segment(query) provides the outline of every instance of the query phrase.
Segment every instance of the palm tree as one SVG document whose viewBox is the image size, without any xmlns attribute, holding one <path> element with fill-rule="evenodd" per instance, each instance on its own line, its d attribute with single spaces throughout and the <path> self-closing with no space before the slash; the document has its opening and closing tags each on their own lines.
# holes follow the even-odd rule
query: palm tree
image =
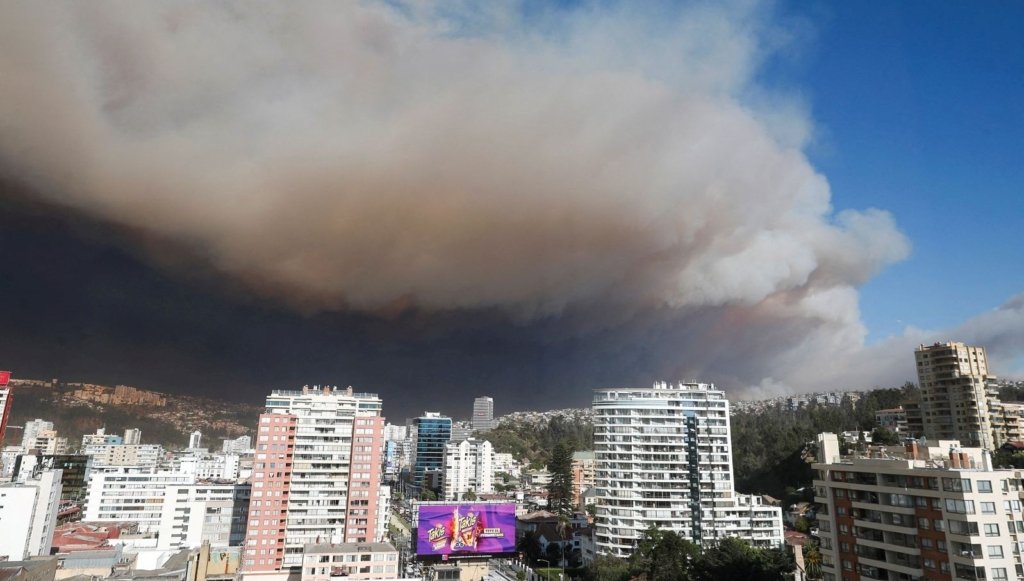
<svg viewBox="0 0 1024 581">
<path fill-rule="evenodd" d="M 806 574 L 808 579 L 820 579 L 822 576 L 821 566 L 822 568 L 822 556 L 816 543 L 809 543 L 803 546 L 803 554 Z"/>
</svg>

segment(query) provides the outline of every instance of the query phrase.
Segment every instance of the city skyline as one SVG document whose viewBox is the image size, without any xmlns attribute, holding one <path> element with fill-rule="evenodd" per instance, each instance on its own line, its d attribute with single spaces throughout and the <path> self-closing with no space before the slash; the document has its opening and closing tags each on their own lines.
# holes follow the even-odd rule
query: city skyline
<svg viewBox="0 0 1024 581">
<path fill-rule="evenodd" d="M 11 127 L 0 139 L 0 243 L 7 259 L 0 353 L 19 377 L 56 377 L 257 401 L 269 390 L 320 382 L 380 393 L 405 418 L 430 408 L 439 395 L 461 401 L 491 392 L 502 410 L 584 406 L 593 389 L 697 379 L 746 397 L 895 385 L 916 379 L 910 353 L 916 345 L 951 340 L 986 346 L 994 374 L 1019 378 L 1024 366 L 1024 253 L 1012 238 L 1022 224 L 1020 158 L 1022 88 L 1010 82 L 1024 58 L 1012 25 L 1022 8 L 839 6 L 784 2 L 725 6 L 517 5 L 476 13 L 468 9 L 405 11 L 386 3 L 327 9 L 311 4 L 275 15 L 241 7 L 142 5 L 123 11 L 98 2 L 85 19 L 73 4 L 3 6 L 0 45 L 6 55 L 0 110 Z"/>
</svg>

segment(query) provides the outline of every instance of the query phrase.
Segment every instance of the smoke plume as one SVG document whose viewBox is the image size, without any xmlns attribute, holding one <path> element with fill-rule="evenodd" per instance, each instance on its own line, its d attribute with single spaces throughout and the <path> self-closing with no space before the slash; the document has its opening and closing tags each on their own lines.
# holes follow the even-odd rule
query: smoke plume
<svg viewBox="0 0 1024 581">
<path fill-rule="evenodd" d="M 759 65 L 787 36 L 767 24 L 763 7 L 742 1 L 725 6 L 659 7 L 658 14 L 601 4 L 547 11 L 517 5 L 405 3 L 99 2 L 7 2 L 0 7 L 0 164 L 49 200 L 188 248 L 191 256 L 254 291 L 305 309 L 388 313 L 409 307 L 427 313 L 497 309 L 519 324 L 537 327 L 551 341 L 582 336 L 611 351 L 623 346 L 632 366 L 661 374 L 705 373 L 733 384 L 810 389 L 815 382 L 786 370 L 863 349 L 857 289 L 881 269 L 908 256 L 909 244 L 885 210 L 833 210 L 828 183 L 802 154 L 812 127 L 799 102 L 767 93 L 753 81 Z"/>
</svg>

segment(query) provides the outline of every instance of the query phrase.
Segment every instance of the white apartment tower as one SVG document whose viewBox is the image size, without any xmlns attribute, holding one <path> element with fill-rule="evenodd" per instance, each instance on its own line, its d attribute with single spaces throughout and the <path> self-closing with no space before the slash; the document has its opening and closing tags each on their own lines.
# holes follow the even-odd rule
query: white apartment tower
<svg viewBox="0 0 1024 581">
<path fill-rule="evenodd" d="M 190 436 L 188 448 L 191 449 L 199 449 L 201 446 L 202 435 L 200 431 L 196 430 L 197 431 L 192 432 Z"/>
<path fill-rule="evenodd" d="M 479 397 L 474 400 L 472 423 L 472 429 L 475 431 L 484 431 L 493 429 L 495 426 L 493 415 L 493 408 L 494 402 L 492 397 L 483 396 Z"/>
<path fill-rule="evenodd" d="M 306 388 L 299 390 L 275 390 L 267 397 L 265 414 L 261 417 L 254 458 L 248 541 L 243 566 L 247 571 L 276 570 L 301 566 L 303 548 L 306 544 L 380 541 L 386 529 L 387 492 L 381 487 L 384 421 L 381 400 L 376 394 L 354 393 L 352 389 Z M 260 523 L 270 520 L 272 526 L 260 528 Z"/>
<path fill-rule="evenodd" d="M 141 430 L 136 428 L 129 428 L 124 431 L 123 443 L 126 445 L 137 445 L 141 444 Z"/>
<path fill-rule="evenodd" d="M 928 346 L 922 345 L 915 350 L 916 365 L 921 393 L 920 405 L 923 435 L 930 441 L 947 440 L 959 440 L 963 445 L 991 449 L 1001 444 L 1002 409 L 998 397 L 998 392 L 988 382 L 995 377 L 989 375 L 986 353 L 984 347 L 975 347 L 956 342 L 946 342 Z"/>
<path fill-rule="evenodd" d="M 489 441 L 470 438 L 456 443 L 450 443 L 445 446 L 444 495 L 445 500 L 462 500 L 467 492 L 472 491 L 476 494 L 493 492 L 493 447 Z"/>
<path fill-rule="evenodd" d="M 670 530 L 698 544 L 707 544 L 726 537 L 740 537 L 762 547 L 780 546 L 782 542 L 782 522 L 780 508 L 762 505 L 756 497 L 743 497 L 734 491 L 729 422 L 729 404 L 723 391 L 705 383 L 656 384 L 651 388 L 596 389 L 593 406 L 595 435 L 595 479 L 597 514 L 596 545 L 600 553 L 624 557 L 630 555 L 646 530 L 653 526 L 661 530 Z"/>
</svg>

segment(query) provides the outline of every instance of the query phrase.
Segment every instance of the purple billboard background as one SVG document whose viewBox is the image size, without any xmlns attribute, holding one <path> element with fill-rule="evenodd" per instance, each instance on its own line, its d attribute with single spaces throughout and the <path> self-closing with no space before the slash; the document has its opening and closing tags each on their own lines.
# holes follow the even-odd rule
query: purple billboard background
<svg viewBox="0 0 1024 581">
<path fill-rule="evenodd" d="M 515 503 L 501 503 L 491 504 L 467 502 L 435 505 L 420 505 L 417 527 L 417 555 L 424 556 L 463 555 L 515 553 Z M 456 509 L 459 523 L 455 526 Z"/>
</svg>

